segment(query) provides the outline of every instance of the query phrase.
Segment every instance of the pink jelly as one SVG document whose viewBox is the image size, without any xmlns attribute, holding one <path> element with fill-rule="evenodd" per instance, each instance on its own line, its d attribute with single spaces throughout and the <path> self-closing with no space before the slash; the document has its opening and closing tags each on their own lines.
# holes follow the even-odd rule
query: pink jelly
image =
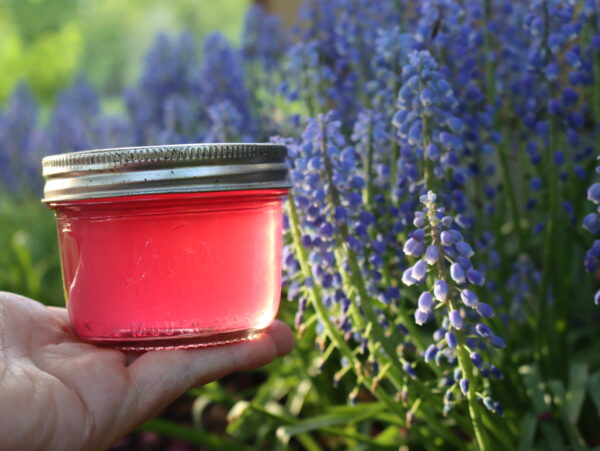
<svg viewBox="0 0 600 451">
<path fill-rule="evenodd" d="M 261 333 L 275 318 L 279 304 L 281 277 L 282 198 L 288 193 L 281 147 L 266 145 L 229 145 L 229 148 L 255 149 L 247 154 L 189 158 L 192 149 L 228 149 L 224 146 L 158 146 L 152 149 L 164 150 L 170 159 L 127 163 L 138 149 L 114 149 L 91 152 L 93 160 L 80 159 L 54 164 L 54 170 L 46 170 L 48 163 L 44 161 L 47 205 L 55 211 L 67 307 L 75 332 L 85 341 L 128 349 L 150 349 L 205 346 L 249 339 Z M 163 180 L 152 174 L 174 165 L 176 174 Z M 89 182 L 105 175 L 115 178 L 115 173 L 122 174 L 110 183 Z M 112 153 L 114 162 L 100 164 L 102 152 Z M 115 152 L 126 152 L 126 159 L 114 158 Z M 201 176 L 194 177 L 195 169 L 201 169 Z M 206 168 L 218 176 L 206 176 Z"/>
</svg>

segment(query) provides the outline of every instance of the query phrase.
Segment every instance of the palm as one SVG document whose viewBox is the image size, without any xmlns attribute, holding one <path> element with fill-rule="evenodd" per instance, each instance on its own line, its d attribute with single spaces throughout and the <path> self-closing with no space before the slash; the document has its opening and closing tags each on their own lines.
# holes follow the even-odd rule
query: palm
<svg viewBox="0 0 600 451">
<path fill-rule="evenodd" d="M 189 351 L 155 351 L 135 356 L 107 348 L 101 348 L 81 342 L 73 333 L 64 309 L 48 308 L 28 299 L 7 293 L 0 294 L 0 409 L 6 413 L 0 423 L 0 436 L 6 449 L 102 449 L 158 412 L 192 386 L 201 385 L 233 371 L 258 367 L 290 351 L 293 340 L 289 328 L 278 321 L 265 334 L 255 341 L 220 347 Z"/>
</svg>

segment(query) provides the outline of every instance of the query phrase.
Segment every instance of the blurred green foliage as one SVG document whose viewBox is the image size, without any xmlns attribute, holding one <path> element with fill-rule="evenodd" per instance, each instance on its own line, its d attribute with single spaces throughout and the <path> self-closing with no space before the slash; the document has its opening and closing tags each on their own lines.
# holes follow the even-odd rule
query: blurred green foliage
<svg viewBox="0 0 600 451">
<path fill-rule="evenodd" d="M 220 30 L 235 42 L 239 37 L 243 19 L 249 0 L 180 0 L 173 2 L 153 0 L 5 0 L 0 5 L 0 104 L 4 103 L 19 80 L 26 80 L 42 103 L 50 104 L 61 89 L 81 73 L 98 88 L 104 98 L 118 96 L 124 87 L 136 80 L 144 55 L 157 33 L 177 34 L 186 28 L 200 39 L 212 31 Z"/>
<path fill-rule="evenodd" d="M 38 199 L 32 196 L 17 198 L 0 192 L 0 255 L 0 290 L 13 292 L 24 295 L 43 302 L 49 305 L 64 305 L 57 241 L 53 215 Z"/>
</svg>

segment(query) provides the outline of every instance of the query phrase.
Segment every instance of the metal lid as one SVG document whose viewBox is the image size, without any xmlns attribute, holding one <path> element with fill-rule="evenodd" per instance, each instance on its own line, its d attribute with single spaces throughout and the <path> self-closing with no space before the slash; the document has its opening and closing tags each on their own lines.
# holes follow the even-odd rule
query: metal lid
<svg viewBox="0 0 600 451">
<path fill-rule="evenodd" d="M 104 149 L 61 154 L 45 157 L 42 162 L 44 176 L 46 180 L 43 201 L 47 202 L 121 196 L 182 192 L 194 192 L 280 188 L 289 188 L 285 159 L 287 151 L 285 146 L 274 144 L 186 144 Z"/>
</svg>

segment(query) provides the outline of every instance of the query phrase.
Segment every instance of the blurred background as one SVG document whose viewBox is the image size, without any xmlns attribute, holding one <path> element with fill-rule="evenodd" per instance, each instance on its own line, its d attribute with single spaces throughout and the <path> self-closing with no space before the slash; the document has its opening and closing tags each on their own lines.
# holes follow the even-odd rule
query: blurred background
<svg viewBox="0 0 600 451">
<path fill-rule="evenodd" d="M 199 42 L 213 31 L 220 31 L 235 44 L 239 43 L 244 16 L 251 3 L 259 3 L 268 10 L 281 16 L 286 27 L 293 24 L 300 1 L 296 0 L 179 0 L 175 2 L 155 0 L 3 0 L 0 5 L 0 105 L 4 105 L 19 80 L 26 81 L 39 101 L 45 106 L 51 105 L 59 91 L 70 83 L 78 75 L 84 75 L 107 101 L 119 96 L 125 86 L 135 82 L 139 75 L 144 56 L 158 32 L 175 36 L 185 30 L 191 32 Z"/>
<path fill-rule="evenodd" d="M 239 40 L 245 12 L 251 0 L 233 0 L 205 1 L 184 0 L 173 2 L 158 0 L 132 0 L 124 2 L 116 0 L 6 0 L 0 3 L 0 65 L 3 69 L 0 75 L 0 101 L 4 105 L 18 81 L 25 80 L 43 106 L 51 106 L 58 92 L 74 80 L 75 76 L 82 75 L 99 91 L 102 98 L 109 99 L 120 96 L 124 87 L 135 82 L 140 73 L 144 53 L 148 50 L 158 32 L 176 35 L 188 29 L 199 41 L 211 32 L 219 30 L 235 43 Z"/>
<path fill-rule="evenodd" d="M 58 93 L 72 82 L 76 76 L 82 75 L 99 91 L 100 97 L 108 101 L 120 96 L 124 87 L 135 82 L 139 76 L 144 57 L 158 32 L 176 36 L 184 30 L 191 32 L 198 41 L 213 31 L 220 31 L 234 43 L 238 43 L 245 13 L 252 0 L 180 0 L 175 3 L 156 0 L 5 0 L 0 4 L 0 104 L 5 105 L 17 82 L 23 80 L 29 85 L 38 101 L 45 107 L 51 106 Z M 265 2 L 266 6 L 277 8 L 273 2 Z"/>
</svg>

